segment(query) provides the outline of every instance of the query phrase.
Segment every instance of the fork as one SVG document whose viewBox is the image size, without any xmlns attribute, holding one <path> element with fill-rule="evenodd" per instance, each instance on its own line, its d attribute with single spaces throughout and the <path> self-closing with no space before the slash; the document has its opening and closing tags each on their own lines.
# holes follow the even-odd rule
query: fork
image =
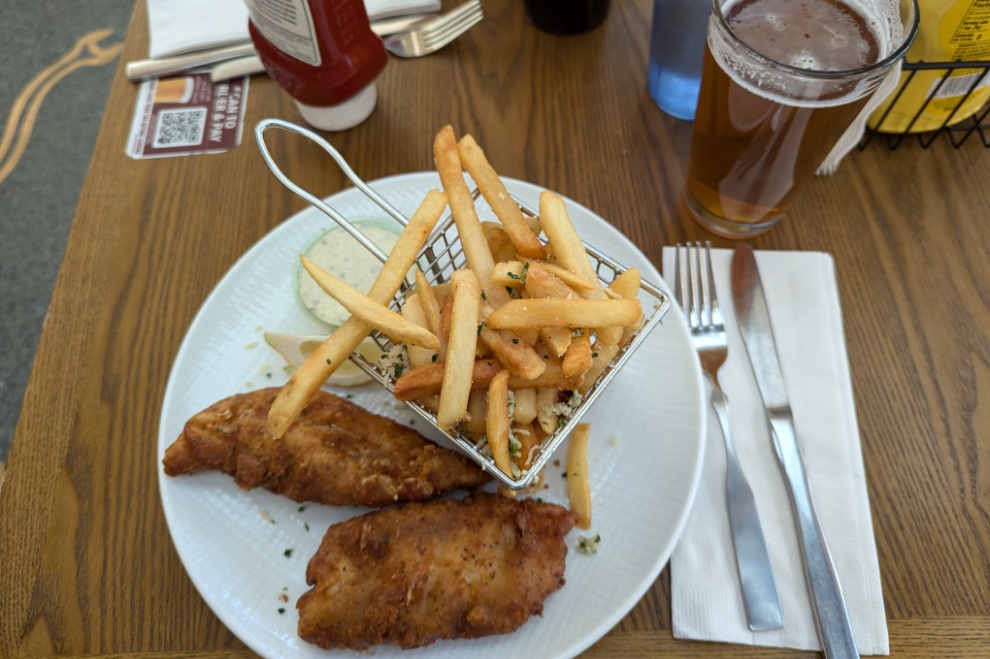
<svg viewBox="0 0 990 659">
<path fill-rule="evenodd" d="M 425 56 L 442 48 L 461 35 L 481 20 L 484 16 L 479 0 L 472 0 L 443 15 L 424 23 L 414 30 L 393 35 L 383 41 L 386 49 L 397 56 L 409 58 Z"/>
<path fill-rule="evenodd" d="M 727 340 L 722 313 L 718 302 L 711 261 L 711 242 L 706 240 L 704 276 L 702 272 L 702 244 L 698 241 L 693 248 L 689 242 L 686 247 L 686 260 L 681 259 L 682 244 L 678 243 L 675 249 L 675 295 L 690 329 L 692 342 L 699 355 L 702 368 L 712 385 L 710 401 L 721 426 L 727 461 L 726 489 L 730 525 L 748 625 L 752 631 L 772 630 L 783 626 L 783 617 L 774 578 L 754 496 L 740 466 L 731 436 L 728 414 L 728 402 L 719 385 L 717 374 L 727 356 Z"/>
</svg>

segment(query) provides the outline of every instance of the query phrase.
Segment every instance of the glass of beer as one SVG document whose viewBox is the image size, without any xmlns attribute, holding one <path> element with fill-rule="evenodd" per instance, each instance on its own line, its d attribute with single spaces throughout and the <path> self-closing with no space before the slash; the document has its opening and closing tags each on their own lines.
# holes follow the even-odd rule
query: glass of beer
<svg viewBox="0 0 990 659">
<path fill-rule="evenodd" d="M 684 202 L 690 215 L 708 230 L 725 237 L 743 239 L 764 232 L 780 220 L 799 188 L 806 183 L 865 105 L 874 90 L 911 45 L 918 28 L 917 0 L 712 0 L 698 105 L 693 129 Z"/>
</svg>

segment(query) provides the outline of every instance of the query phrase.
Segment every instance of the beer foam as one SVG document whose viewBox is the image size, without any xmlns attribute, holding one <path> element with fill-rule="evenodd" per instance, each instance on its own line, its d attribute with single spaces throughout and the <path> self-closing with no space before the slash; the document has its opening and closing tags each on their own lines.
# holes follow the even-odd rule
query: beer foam
<svg viewBox="0 0 990 659">
<path fill-rule="evenodd" d="M 712 16 L 709 25 L 707 42 L 714 59 L 735 83 L 754 94 L 769 101 L 797 107 L 817 108 L 847 104 L 872 92 L 883 77 L 882 73 L 863 76 L 861 80 L 831 80 L 771 69 L 753 60 L 751 56 L 726 35 L 718 24 L 716 16 Z M 901 23 L 899 0 L 861 0 L 856 2 L 842 1 L 862 17 L 875 38 L 879 51 L 878 61 L 883 61 L 902 41 L 904 27 Z M 795 68 L 812 71 L 821 70 L 821 64 L 809 49 L 801 49 L 784 63 Z M 763 19 L 772 25 L 775 31 L 785 32 L 789 27 L 785 16 L 769 13 Z M 745 0 L 726 0 L 721 6 L 723 15 L 728 15 L 734 7 Z M 848 48 L 848 42 L 837 35 L 833 48 Z M 861 51 L 865 46 L 861 43 L 856 46 Z"/>
</svg>

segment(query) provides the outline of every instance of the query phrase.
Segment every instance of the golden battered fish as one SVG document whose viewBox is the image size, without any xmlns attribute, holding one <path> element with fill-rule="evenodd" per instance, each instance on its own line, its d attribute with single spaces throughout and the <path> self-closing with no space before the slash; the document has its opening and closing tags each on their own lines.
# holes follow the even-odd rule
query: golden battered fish
<svg viewBox="0 0 990 659">
<path fill-rule="evenodd" d="M 226 398 L 189 419 L 179 440 L 167 449 L 163 464 L 169 476 L 213 470 L 229 474 L 242 489 L 264 488 L 299 502 L 310 501 L 332 505 L 355 505 L 383 507 L 394 503 L 432 499 L 454 488 L 473 488 L 490 480 L 480 469 L 457 452 L 436 446 L 422 435 L 392 420 L 374 414 L 342 398 L 319 390 L 279 441 L 268 430 L 268 413 L 279 389 L 269 388 Z"/>
<path fill-rule="evenodd" d="M 577 521 L 574 513 L 556 505 L 479 492 L 462 501 L 451 499 L 407 505 L 361 516 L 330 526 L 307 569 L 307 583 L 314 587 L 298 599 L 298 636 L 325 649 L 344 648 L 363 650 L 378 644 L 393 643 L 405 649 L 429 645 L 439 639 L 473 638 L 515 631 L 532 615 L 541 615 L 545 599 L 564 584 L 566 547 L 563 538 Z"/>
</svg>

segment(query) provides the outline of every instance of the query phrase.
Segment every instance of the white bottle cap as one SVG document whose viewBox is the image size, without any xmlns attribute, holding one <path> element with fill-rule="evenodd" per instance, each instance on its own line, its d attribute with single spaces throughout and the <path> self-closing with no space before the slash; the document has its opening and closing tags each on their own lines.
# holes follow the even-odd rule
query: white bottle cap
<svg viewBox="0 0 990 659">
<path fill-rule="evenodd" d="M 370 116 L 377 102 L 377 91 L 373 81 L 353 97 L 337 105 L 329 106 L 320 106 L 306 105 L 294 99 L 294 103 L 305 121 L 316 129 L 331 131 L 339 131 L 351 128 L 361 123 Z"/>
</svg>

